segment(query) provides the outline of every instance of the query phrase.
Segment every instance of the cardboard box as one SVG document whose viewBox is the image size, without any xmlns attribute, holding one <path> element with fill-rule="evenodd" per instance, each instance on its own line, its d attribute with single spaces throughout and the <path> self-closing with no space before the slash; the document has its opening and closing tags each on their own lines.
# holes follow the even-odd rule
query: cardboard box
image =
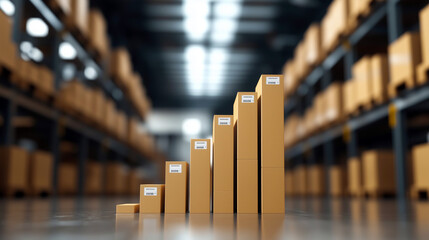
<svg viewBox="0 0 429 240">
<path fill-rule="evenodd" d="M 326 108 L 325 113 L 325 117 L 324 117 L 327 124 L 330 124 L 337 123 L 342 120 L 343 116 L 342 87 L 341 83 L 340 82 L 336 82 L 334 83 L 333 83 L 326 89 L 324 93 L 325 107 Z"/>
<path fill-rule="evenodd" d="M 243 160 L 237 159 L 237 178 L 236 182 L 237 186 L 236 188 L 237 194 L 237 213 L 258 213 L 258 160 Z"/>
<path fill-rule="evenodd" d="M 340 38 L 348 33 L 349 29 L 348 14 L 349 16 L 349 0 L 334 0 L 329 7 L 325 16 L 322 21 L 322 47 L 325 52 L 329 52 L 335 48 L 338 44 L 340 42 Z"/>
<path fill-rule="evenodd" d="M 307 173 L 308 181 L 308 193 L 313 196 L 321 196 L 326 193 L 325 192 L 325 170 L 322 164 L 313 164 L 308 167 L 308 175 Z"/>
<path fill-rule="evenodd" d="M 286 169 L 284 175 L 285 173 L 285 195 L 288 196 L 294 196 L 295 193 L 294 188 L 294 179 L 293 170 L 291 169 Z"/>
<path fill-rule="evenodd" d="M 416 82 L 416 69 L 417 65 L 421 63 L 421 58 L 420 35 L 418 32 L 414 33 L 409 32 L 404 34 L 398 39 L 396 41 L 389 45 L 388 49 L 389 57 L 390 80 L 389 87 L 389 95 L 392 97 L 396 95 L 396 89 L 402 87 L 411 88 L 415 86 Z"/>
<path fill-rule="evenodd" d="M 0 66 L 7 68 L 11 71 L 14 71 L 15 69 L 17 59 L 16 54 L 17 56 L 17 51 L 16 46 L 13 41 L 12 38 L 12 22 L 9 18 L 4 12 L 0 11 L 0 32 L 2 33 L 0 36 Z"/>
<path fill-rule="evenodd" d="M 107 56 L 108 52 L 107 33 L 107 29 L 106 22 L 102 13 L 98 10 L 92 9 L 89 13 L 89 36 L 90 42 L 94 48 L 95 47 L 101 56 Z"/>
<path fill-rule="evenodd" d="M 326 103 L 325 92 L 320 92 L 320 93 L 316 95 L 314 102 L 315 109 L 315 113 L 314 124 L 316 128 L 319 128 L 324 127 L 325 123 L 326 125 Z"/>
<path fill-rule="evenodd" d="M 187 209 L 188 183 L 188 162 L 171 161 L 167 161 L 165 165 L 165 213 L 186 213 Z"/>
<path fill-rule="evenodd" d="M 310 66 L 314 66 L 318 64 L 321 60 L 322 59 L 321 44 L 321 28 L 319 24 L 317 23 L 312 23 L 308 29 L 305 34 L 306 54 L 306 64 Z"/>
<path fill-rule="evenodd" d="M 77 194 L 78 190 L 78 172 L 76 164 L 67 162 L 62 162 L 59 164 L 58 171 L 58 193 L 61 195 L 73 195 Z"/>
<path fill-rule="evenodd" d="M 235 143 L 236 147 L 236 160 L 254 160 L 258 159 L 258 115 L 257 94 L 254 92 L 238 92 L 234 104 L 234 126 L 236 137 Z"/>
<path fill-rule="evenodd" d="M 353 113 L 356 108 L 356 104 L 355 97 L 356 94 L 355 81 L 352 79 L 345 82 L 344 81 L 343 88 L 343 96 L 342 94 L 344 105 L 343 103 L 343 108 L 344 114 L 349 115 Z"/>
<path fill-rule="evenodd" d="M 421 46 L 422 58 L 422 63 L 418 66 L 417 73 L 417 80 L 419 83 L 423 83 L 427 81 L 428 74 L 429 68 L 429 5 L 422 10 L 421 10 L 419 15 L 420 19 Z"/>
<path fill-rule="evenodd" d="M 29 186 L 30 194 L 35 195 L 40 195 L 44 196 L 52 193 L 53 169 L 53 159 L 52 154 L 42 151 L 36 151 L 30 154 L 29 165 Z"/>
<path fill-rule="evenodd" d="M 94 195 L 101 194 L 103 191 L 103 165 L 99 162 L 92 161 L 88 161 L 86 164 L 86 170 L 85 189 L 85 193 L 90 195 Z"/>
<path fill-rule="evenodd" d="M 395 161 L 393 152 L 385 150 L 373 150 L 364 152 L 362 156 L 363 162 L 363 177 L 364 189 L 365 193 L 388 194 L 394 194 L 396 190 Z"/>
<path fill-rule="evenodd" d="M 29 156 L 26 150 L 20 148 L 15 146 L 9 147 L 0 147 L 0 153 L 2 157 L 0 160 L 0 190 L 4 195 L 9 196 L 27 194 L 28 192 L 29 160 Z"/>
<path fill-rule="evenodd" d="M 89 13 L 89 1 L 87 0 L 72 0 L 74 1 L 70 1 L 71 6 L 70 4 L 71 9 L 70 14 L 67 19 L 69 25 L 70 25 L 77 28 L 85 37 L 88 35 L 89 31 Z"/>
<path fill-rule="evenodd" d="M 164 195 L 165 185 L 163 184 L 141 184 L 140 187 L 140 213 L 160 213 L 164 212 Z"/>
<path fill-rule="evenodd" d="M 284 107 L 282 85 L 283 87 L 283 76 L 279 75 L 261 75 L 261 76 L 255 90 L 257 94 L 260 134 L 260 160 L 262 168 L 268 167 L 273 168 L 284 168 L 284 136 L 283 138 L 284 130 Z"/>
<path fill-rule="evenodd" d="M 128 204 L 120 204 L 116 205 L 116 213 L 129 213 L 133 214 L 134 213 L 138 213 L 139 211 L 140 204 L 136 203 L 130 203 Z"/>
<path fill-rule="evenodd" d="M 284 168 L 261 168 L 261 213 L 284 213 L 285 211 L 284 172 Z"/>
<path fill-rule="evenodd" d="M 215 115 L 213 118 L 213 213 L 234 213 L 234 173 L 235 169 L 234 164 L 234 138 L 233 115 Z"/>
<path fill-rule="evenodd" d="M 371 78 L 371 72 L 372 74 L 370 57 L 364 56 L 357 62 L 353 66 L 353 79 L 355 82 L 355 90 L 359 93 L 355 95 L 356 107 L 367 107 L 371 102 L 371 95 L 372 91 L 371 86 L 372 79 Z"/>
<path fill-rule="evenodd" d="M 330 172 L 330 195 L 335 197 L 339 197 L 346 196 L 347 183 L 345 166 L 341 165 L 332 165 L 329 170 Z"/>
<path fill-rule="evenodd" d="M 285 66 L 284 79 L 284 88 L 285 96 L 287 96 L 291 94 L 294 90 L 297 84 L 297 81 L 295 75 L 294 61 L 293 60 L 289 60 L 286 64 Z"/>
<path fill-rule="evenodd" d="M 371 97 L 372 101 L 376 103 L 376 104 L 380 104 L 384 103 L 387 99 L 387 87 L 389 79 L 389 75 L 388 64 L 387 56 L 384 54 L 378 54 L 371 57 Z"/>
<path fill-rule="evenodd" d="M 210 213 L 211 184 L 211 165 L 210 161 L 211 149 L 211 144 L 210 139 L 192 139 L 190 146 L 190 179 L 189 192 L 190 190 L 189 199 L 189 209 L 190 213 Z"/>
<path fill-rule="evenodd" d="M 347 178 L 348 189 L 348 193 L 352 196 L 362 196 L 363 192 L 363 182 L 362 167 L 362 163 L 360 159 L 356 157 L 354 157 L 347 160 L 347 172 L 348 180 Z"/>
<path fill-rule="evenodd" d="M 126 189 L 126 169 L 124 165 L 120 163 L 111 162 L 106 164 L 106 174 L 105 185 L 106 193 L 112 195 L 120 195 L 125 193 Z"/>
<path fill-rule="evenodd" d="M 413 188 L 418 191 L 429 191 L 429 174 L 428 176 L 427 171 L 429 168 L 429 161 L 427 161 L 427 159 L 429 151 L 429 145 L 427 144 L 420 144 L 422 145 L 415 146 L 412 150 L 412 159 L 413 181 L 412 179 L 413 184 Z"/>
<path fill-rule="evenodd" d="M 110 68 L 111 74 L 120 85 L 123 85 L 120 87 L 125 87 L 129 85 L 129 80 L 128 80 L 132 74 L 132 65 L 129 53 L 126 48 L 118 48 L 114 50 L 113 50 L 111 54 Z"/>
</svg>

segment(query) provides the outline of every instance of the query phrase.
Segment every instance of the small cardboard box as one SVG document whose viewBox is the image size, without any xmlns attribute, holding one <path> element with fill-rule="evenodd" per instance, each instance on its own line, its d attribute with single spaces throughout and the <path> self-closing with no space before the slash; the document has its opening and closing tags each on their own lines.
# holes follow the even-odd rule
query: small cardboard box
<svg viewBox="0 0 429 240">
<path fill-rule="evenodd" d="M 284 213 L 285 211 L 284 172 L 284 168 L 261 168 L 261 213 Z"/>
<path fill-rule="evenodd" d="M 167 161 L 165 165 L 165 213 L 187 213 L 188 179 L 188 162 L 171 161 Z"/>
<path fill-rule="evenodd" d="M 412 163 L 413 177 L 414 179 L 412 180 L 413 184 L 413 188 L 414 188 L 418 191 L 422 190 L 427 191 L 429 192 L 429 176 L 427 172 L 429 168 L 429 161 L 427 161 L 427 159 L 429 155 L 429 144 L 420 144 L 422 145 L 415 146 L 412 150 Z"/>
<path fill-rule="evenodd" d="M 420 17 L 420 25 L 422 56 L 422 62 L 418 67 L 417 71 L 418 77 L 418 79 L 417 79 L 419 83 L 423 83 L 427 81 L 427 76 L 429 69 L 429 5 L 422 10 L 421 10 L 419 15 Z"/>
<path fill-rule="evenodd" d="M 362 196 L 363 192 L 363 182 L 362 167 L 362 163 L 360 159 L 356 157 L 354 157 L 347 160 L 347 169 L 348 175 L 347 173 L 348 179 L 347 178 L 348 187 L 348 193 L 352 196 Z"/>
<path fill-rule="evenodd" d="M 76 164 L 67 162 L 63 162 L 59 164 L 58 171 L 58 193 L 61 195 L 75 195 L 78 191 L 78 172 Z"/>
<path fill-rule="evenodd" d="M 0 154 L 2 157 L 0 160 L 0 191 L 4 194 L 8 196 L 12 196 L 18 194 L 24 194 L 28 193 L 29 160 L 29 156 L 26 150 L 20 148 L 15 146 L 10 147 L 0 147 Z"/>
<path fill-rule="evenodd" d="M 236 182 L 237 186 L 237 213 L 258 213 L 258 159 L 250 160 L 243 160 L 237 159 L 237 178 Z"/>
<path fill-rule="evenodd" d="M 138 213 L 139 211 L 140 204 L 136 203 L 129 203 L 127 204 L 120 204 L 116 205 L 116 213 L 119 214 L 123 213 L 128 214 Z"/>
<path fill-rule="evenodd" d="M 396 190 L 395 162 L 394 155 L 392 151 L 382 150 L 372 150 L 364 152 L 362 156 L 363 162 L 363 177 L 364 189 L 365 193 L 386 194 L 394 194 Z"/>
<path fill-rule="evenodd" d="M 321 29 L 319 24 L 317 23 L 313 23 L 308 29 L 305 34 L 306 54 L 306 63 L 310 66 L 314 66 L 319 63 L 319 62 L 322 58 L 321 45 Z"/>
<path fill-rule="evenodd" d="M 336 197 L 341 197 L 346 195 L 347 182 L 346 175 L 346 171 L 345 166 L 336 164 L 338 165 L 332 165 L 329 170 L 330 172 L 330 195 Z"/>
<path fill-rule="evenodd" d="M 313 164 L 308 167 L 308 193 L 313 196 L 322 196 L 325 192 L 325 174 L 323 165 L 319 164 Z"/>
<path fill-rule="evenodd" d="M 343 116 L 342 87 L 341 83 L 337 82 L 333 83 L 325 90 L 324 95 L 326 108 L 325 115 L 325 121 L 329 124 L 336 123 L 341 120 Z"/>
<path fill-rule="evenodd" d="M 210 139 L 192 139 L 190 146 L 190 179 L 189 192 L 190 190 L 189 199 L 189 209 L 190 213 L 210 213 L 211 183 L 211 165 L 210 161 L 211 149 L 211 144 Z"/>
<path fill-rule="evenodd" d="M 285 195 L 288 196 L 294 196 L 295 193 L 294 188 L 294 179 L 293 170 L 291 169 L 286 169 L 284 175 L 285 173 Z"/>
<path fill-rule="evenodd" d="M 238 92 L 234 104 L 234 125 L 236 136 L 236 160 L 253 160 L 258 159 L 258 109 L 257 94 L 254 92 Z"/>
<path fill-rule="evenodd" d="M 213 213 L 234 213 L 234 170 L 235 172 L 234 164 L 234 138 L 233 115 L 215 115 L 213 118 Z"/>
<path fill-rule="evenodd" d="M 30 171 L 29 182 L 30 194 L 35 195 L 48 195 L 52 193 L 53 167 L 53 161 L 52 154 L 42 151 L 36 151 L 31 153 L 29 162 L 30 168 L 29 173 Z"/>
<path fill-rule="evenodd" d="M 92 161 L 88 161 L 86 164 L 86 170 L 85 189 L 85 193 L 89 195 L 94 195 L 101 194 L 103 191 L 103 167 L 101 163 L 99 162 Z"/>
<path fill-rule="evenodd" d="M 407 88 L 411 88 L 415 86 L 416 82 L 416 71 L 417 65 L 421 63 L 421 58 L 420 35 L 418 32 L 413 33 L 409 32 L 404 34 L 398 39 L 396 41 L 389 45 L 388 49 L 389 57 L 388 55 L 390 73 L 389 94 L 392 97 L 396 95 L 396 89 L 404 86 Z"/>
<path fill-rule="evenodd" d="M 384 103 L 387 99 L 387 87 L 389 79 L 388 64 L 387 56 L 384 54 L 378 54 L 371 57 L 371 80 L 372 78 L 371 87 L 371 91 L 372 99 L 376 104 L 380 104 Z"/>
<path fill-rule="evenodd" d="M 355 99 L 357 107 L 361 107 L 368 106 L 371 102 L 371 91 L 372 93 L 371 84 L 372 81 L 371 76 L 371 59 L 367 56 L 363 56 L 359 61 L 354 64 L 353 69 L 353 80 L 355 81 L 355 85 L 356 89 L 353 91 L 356 91 L 356 95 Z"/>
<path fill-rule="evenodd" d="M 0 11 L 0 32 L 2 33 L 0 36 L 0 65 L 5 67 L 9 69 L 10 71 L 14 71 L 15 69 L 17 59 L 16 55 L 17 55 L 16 45 L 14 43 L 12 39 L 12 22 L 9 18 L 4 12 Z"/>
<path fill-rule="evenodd" d="M 140 187 L 140 213 L 160 213 L 164 212 L 164 195 L 165 185 L 163 184 L 141 184 Z"/>
</svg>

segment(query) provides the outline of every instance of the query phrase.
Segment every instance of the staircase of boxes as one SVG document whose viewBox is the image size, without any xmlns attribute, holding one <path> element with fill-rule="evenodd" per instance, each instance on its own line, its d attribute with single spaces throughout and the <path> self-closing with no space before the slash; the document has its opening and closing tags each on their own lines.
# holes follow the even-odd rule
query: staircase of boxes
<svg viewBox="0 0 429 240">
<path fill-rule="evenodd" d="M 110 49 L 110 45 L 106 30 L 106 21 L 98 9 L 89 9 L 89 0 L 34 0 L 32 1 L 14 1 L 16 12 L 11 18 L 0 10 L 0 64 L 1 150 L 2 155 L 0 173 L 3 179 L 0 188 L 0 195 L 15 196 L 26 195 L 43 196 L 57 193 L 67 195 L 78 194 L 136 194 L 136 187 L 145 181 L 138 170 L 143 161 L 149 160 L 161 166 L 166 159 L 156 148 L 153 137 L 145 133 L 141 133 L 138 128 L 139 122 L 144 120 L 150 110 L 151 103 L 146 94 L 139 74 L 133 72 L 129 54 L 125 48 Z M 28 18 L 39 17 L 48 24 L 50 34 L 42 40 L 29 36 L 23 27 Z M 76 58 L 68 60 L 60 58 L 60 45 L 63 41 L 71 44 L 77 52 Z M 83 73 L 89 65 L 99 74 L 94 80 L 85 79 Z M 63 67 L 73 65 L 77 73 L 67 79 L 62 75 Z M 42 61 L 32 58 L 26 48 L 32 48 L 41 51 L 44 57 Z M 32 141 L 30 145 L 22 144 L 23 139 Z"/>
<path fill-rule="evenodd" d="M 140 203 L 120 204 L 116 206 L 116 213 L 187 213 L 210 213 L 212 208 L 212 213 L 284 213 L 285 209 L 284 180 L 284 149 L 283 134 L 284 120 L 283 75 L 262 75 L 259 80 L 254 92 L 238 92 L 233 107 L 234 115 L 214 115 L 213 120 L 213 142 L 209 139 L 192 139 L 190 145 L 191 154 L 189 168 L 187 162 L 167 161 L 165 167 L 165 184 L 147 185 L 143 183 L 140 187 Z"/>
<path fill-rule="evenodd" d="M 286 160 L 285 179 L 286 196 L 322 196 L 320 195 L 367 197 L 428 198 L 429 192 L 429 164 L 426 158 L 429 148 L 427 137 L 429 126 L 427 119 L 429 98 L 428 76 L 429 68 L 429 6 L 427 1 L 363 0 L 334 0 L 321 23 L 311 25 L 295 52 L 294 58 L 284 65 L 285 86 L 285 156 Z M 420 9 L 420 15 L 412 14 L 416 9 Z"/>
</svg>

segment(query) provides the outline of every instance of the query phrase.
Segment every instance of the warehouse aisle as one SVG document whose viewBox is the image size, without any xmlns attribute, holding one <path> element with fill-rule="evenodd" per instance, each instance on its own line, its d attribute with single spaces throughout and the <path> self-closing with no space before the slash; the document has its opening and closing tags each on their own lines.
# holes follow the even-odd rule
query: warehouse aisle
<svg viewBox="0 0 429 240">
<path fill-rule="evenodd" d="M 286 214 L 267 214 L 259 216 L 251 214 L 233 215 L 225 214 L 213 215 L 199 214 L 187 215 L 177 214 L 163 215 L 155 214 L 115 215 L 115 204 L 119 202 L 134 202 L 138 199 L 120 198 L 86 198 L 82 200 L 69 199 L 51 200 L 1 200 L 0 211 L 0 239 L 47 239 L 51 237 L 66 239 L 199 239 L 376 239 L 426 239 L 429 234 L 429 202 L 414 202 L 401 207 L 394 201 L 305 199 L 295 198 L 286 200 Z"/>
</svg>

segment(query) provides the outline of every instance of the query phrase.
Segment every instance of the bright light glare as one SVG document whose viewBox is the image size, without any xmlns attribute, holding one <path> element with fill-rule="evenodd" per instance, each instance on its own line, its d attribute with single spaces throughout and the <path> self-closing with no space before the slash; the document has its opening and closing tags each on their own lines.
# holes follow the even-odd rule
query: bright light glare
<svg viewBox="0 0 429 240">
<path fill-rule="evenodd" d="M 201 129 L 201 122 L 199 119 L 193 118 L 189 118 L 191 119 L 186 119 L 182 124 L 182 131 L 184 135 L 197 135 L 200 133 Z"/>
<path fill-rule="evenodd" d="M 33 37 L 45 37 L 48 35 L 49 31 L 48 25 L 41 19 L 39 18 L 31 18 L 27 20 L 26 25 L 26 30 L 29 35 Z"/>
<path fill-rule="evenodd" d="M 216 32 L 226 32 L 231 33 L 236 31 L 237 29 L 237 20 L 227 19 L 218 19 L 213 21 L 213 31 Z"/>
<path fill-rule="evenodd" d="M 0 0 L 0 8 L 6 15 L 10 16 L 14 15 L 15 11 L 15 5 L 9 0 Z"/>
<path fill-rule="evenodd" d="M 77 55 L 76 49 L 69 43 L 67 42 L 62 42 L 59 47 L 59 54 L 61 58 L 66 60 L 70 60 L 74 59 Z"/>
<path fill-rule="evenodd" d="M 199 41 L 203 40 L 209 28 L 209 23 L 207 19 L 205 18 L 186 18 L 184 22 L 184 28 L 187 35 L 189 39 L 195 41 Z"/>
<path fill-rule="evenodd" d="M 22 43 L 21 41 L 20 48 L 21 52 L 28 54 L 29 54 L 33 47 L 32 43 L 27 41 L 23 41 Z"/>
<path fill-rule="evenodd" d="M 98 74 L 94 67 L 90 66 L 87 66 L 84 71 L 84 74 L 87 79 L 91 80 L 95 80 L 98 76 Z"/>
<path fill-rule="evenodd" d="M 229 56 L 227 51 L 225 49 L 215 48 L 210 51 L 210 55 L 209 57 L 210 63 L 225 63 L 228 59 Z"/>
<path fill-rule="evenodd" d="M 41 62 L 43 60 L 44 56 L 41 50 L 35 47 L 34 48 L 33 47 L 29 53 L 29 57 L 35 61 L 37 62 Z"/>
<path fill-rule="evenodd" d="M 214 12 L 216 17 L 231 18 L 237 18 L 240 16 L 241 12 L 241 4 L 237 3 L 229 2 L 219 2 L 221 3 L 217 3 L 214 8 Z"/>
<path fill-rule="evenodd" d="M 183 12 L 185 17 L 197 17 L 206 18 L 209 16 L 210 10 L 210 5 L 208 0 L 185 0 L 183 6 Z"/>
<path fill-rule="evenodd" d="M 205 49 L 202 45 L 189 45 L 185 50 L 185 60 L 188 62 L 196 62 L 196 63 L 205 61 L 206 54 Z"/>
<path fill-rule="evenodd" d="M 233 33 L 226 33 L 220 32 L 216 32 L 211 34 L 211 41 L 217 44 L 225 44 L 223 45 L 229 44 L 234 40 L 235 36 Z"/>
</svg>

